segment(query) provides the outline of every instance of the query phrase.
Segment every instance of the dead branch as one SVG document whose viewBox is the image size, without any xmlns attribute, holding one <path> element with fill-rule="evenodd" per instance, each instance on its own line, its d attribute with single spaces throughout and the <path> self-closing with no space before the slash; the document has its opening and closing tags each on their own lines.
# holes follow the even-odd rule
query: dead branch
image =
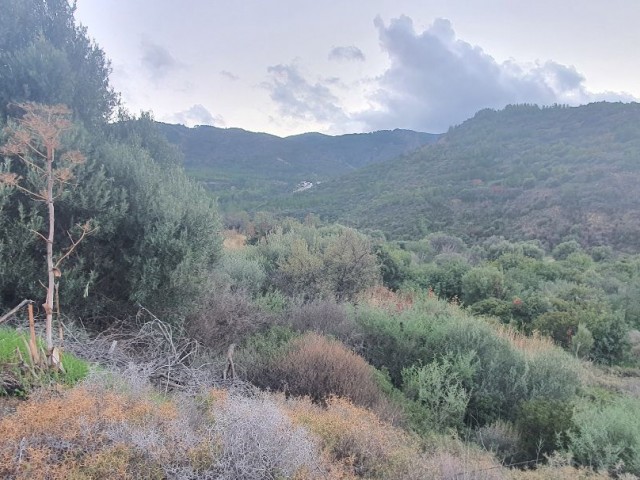
<svg viewBox="0 0 640 480">
<path fill-rule="evenodd" d="M 228 373 L 231 373 L 231 378 L 234 382 L 236 378 L 235 368 L 233 360 L 233 356 L 235 349 L 236 344 L 232 343 L 229 347 L 227 353 L 226 360 L 227 358 L 227 363 L 224 371 L 223 372 L 223 380 L 227 380 Z"/>
<path fill-rule="evenodd" d="M 28 304 L 32 304 L 35 303 L 31 300 L 26 299 L 22 301 L 22 302 L 0 318 L 0 323 L 2 323 L 18 311 L 23 307 Z"/>
<path fill-rule="evenodd" d="M 93 338 L 78 337 L 76 332 L 64 325 L 66 336 L 66 350 L 93 363 L 97 363 L 106 368 L 122 372 L 134 370 L 153 384 L 165 391 L 175 390 L 195 392 L 200 389 L 226 385 L 221 376 L 225 366 L 224 359 L 215 360 L 212 364 L 202 359 L 201 348 L 198 342 L 179 333 L 169 324 L 165 322 L 140 305 L 137 317 L 140 327 L 134 330 L 125 330 L 120 326 L 105 330 Z"/>
</svg>

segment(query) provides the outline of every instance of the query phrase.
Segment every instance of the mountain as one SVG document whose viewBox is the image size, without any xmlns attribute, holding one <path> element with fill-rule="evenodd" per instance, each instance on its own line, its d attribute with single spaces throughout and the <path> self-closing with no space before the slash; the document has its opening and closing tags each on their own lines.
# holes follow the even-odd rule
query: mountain
<svg viewBox="0 0 640 480">
<path fill-rule="evenodd" d="M 380 131 L 371 133 L 330 136 L 317 133 L 309 133 L 283 138 L 263 133 L 256 133 L 236 128 L 225 129 L 208 126 L 190 128 L 180 125 L 157 123 L 160 132 L 184 153 L 186 171 L 206 183 L 217 195 L 223 207 L 232 205 L 236 208 L 263 202 L 278 195 L 293 192 L 301 182 L 317 183 L 353 171 L 366 165 L 390 159 L 436 141 L 439 135 L 404 130 Z"/>
<path fill-rule="evenodd" d="M 370 165 L 331 181 L 271 202 L 270 207 L 283 213 L 299 216 L 312 212 L 326 219 L 364 228 L 382 230 L 393 239 L 415 239 L 434 231 L 446 231 L 473 241 L 501 234 L 510 239 L 539 239 L 550 247 L 570 237 L 589 245 L 609 244 L 624 250 L 635 251 L 640 247 L 640 104 L 604 103 L 575 107 L 558 106 L 542 108 L 530 105 L 510 106 L 501 111 L 483 110 L 464 123 L 451 129 L 434 144 L 392 160 Z"/>
</svg>

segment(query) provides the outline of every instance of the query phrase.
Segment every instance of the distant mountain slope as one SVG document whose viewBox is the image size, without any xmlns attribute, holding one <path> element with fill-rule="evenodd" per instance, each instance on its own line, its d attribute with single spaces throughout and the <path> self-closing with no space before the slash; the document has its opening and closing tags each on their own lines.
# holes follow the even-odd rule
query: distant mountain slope
<svg viewBox="0 0 640 480">
<path fill-rule="evenodd" d="M 510 106 L 501 111 L 483 110 L 461 125 L 452 129 L 435 144 L 397 159 L 369 166 L 335 180 L 272 203 L 273 208 L 289 214 L 300 215 L 310 212 L 356 226 L 383 230 L 395 238 L 416 238 L 437 230 L 443 230 L 475 240 L 494 235 L 503 235 L 509 238 L 537 238 L 552 245 L 571 235 L 589 245 L 608 244 L 627 250 L 640 249 L 640 104 L 597 103 L 573 108 L 564 107 Z"/>
<path fill-rule="evenodd" d="M 172 143 L 178 146 L 184 154 L 186 170 L 209 184 L 220 196 L 223 203 L 255 201 L 264 201 L 275 194 L 292 192 L 300 181 L 322 181 L 349 172 L 366 165 L 390 159 L 436 141 L 439 135 L 404 130 L 382 131 L 364 134 L 333 136 L 311 133 L 283 138 L 263 133 L 255 133 L 236 128 L 224 129 L 208 126 L 189 128 L 179 125 L 157 123 L 161 133 Z"/>
</svg>

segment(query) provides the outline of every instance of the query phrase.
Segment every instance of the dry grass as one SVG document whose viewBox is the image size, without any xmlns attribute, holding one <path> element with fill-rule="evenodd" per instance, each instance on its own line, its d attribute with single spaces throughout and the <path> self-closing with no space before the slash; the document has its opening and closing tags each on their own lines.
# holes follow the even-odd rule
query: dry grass
<svg viewBox="0 0 640 480">
<path fill-rule="evenodd" d="M 359 295 L 358 300 L 371 306 L 380 308 L 386 311 L 393 312 L 401 312 L 412 307 L 414 303 L 414 296 L 410 293 L 401 293 L 395 292 L 383 286 L 379 285 L 368 289 Z"/>
<path fill-rule="evenodd" d="M 509 341 L 514 348 L 528 355 L 536 356 L 537 355 L 543 355 L 550 351 L 555 351 L 557 347 L 551 338 L 540 334 L 536 331 L 530 337 L 516 330 L 514 327 L 505 325 L 496 325 L 495 330 L 498 336 Z"/>
<path fill-rule="evenodd" d="M 247 237 L 240 233 L 235 230 L 225 230 L 223 233 L 223 247 L 227 250 L 240 250 L 244 248 L 246 243 Z"/>
<path fill-rule="evenodd" d="M 356 406 L 347 400 L 334 397 L 328 401 L 326 409 L 303 399 L 288 402 L 284 405 L 294 422 L 303 425 L 320 438 L 324 455 L 349 478 L 392 479 L 477 479 L 495 480 L 507 478 L 505 472 L 490 454 L 464 446 L 460 441 L 439 438 L 427 449 L 416 436 L 379 419 L 372 411 Z"/>
</svg>

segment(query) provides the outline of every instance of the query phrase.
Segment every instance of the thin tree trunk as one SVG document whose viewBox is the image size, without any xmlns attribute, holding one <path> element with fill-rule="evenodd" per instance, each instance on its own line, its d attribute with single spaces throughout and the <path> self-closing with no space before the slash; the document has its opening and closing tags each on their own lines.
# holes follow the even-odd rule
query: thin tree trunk
<svg viewBox="0 0 640 480">
<path fill-rule="evenodd" d="M 54 228 L 55 217 L 53 191 L 54 180 L 53 175 L 53 170 L 54 152 L 53 148 L 47 147 L 47 200 L 49 219 L 49 228 L 47 242 L 47 256 L 48 282 L 46 300 L 44 307 L 46 314 L 46 336 L 47 354 L 50 365 L 53 349 L 52 324 L 54 297 L 55 278 L 53 258 Z"/>
</svg>

